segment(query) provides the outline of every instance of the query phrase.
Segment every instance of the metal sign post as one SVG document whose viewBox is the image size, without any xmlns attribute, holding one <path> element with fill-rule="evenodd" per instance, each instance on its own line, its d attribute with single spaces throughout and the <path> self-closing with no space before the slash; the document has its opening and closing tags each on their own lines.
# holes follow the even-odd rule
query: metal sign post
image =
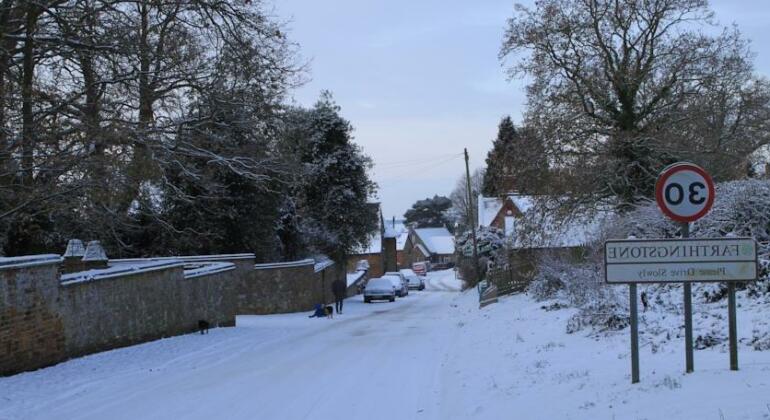
<svg viewBox="0 0 770 420">
<path fill-rule="evenodd" d="M 637 383 L 640 381 L 639 376 L 639 355 L 638 332 L 638 314 L 637 291 L 637 283 L 629 283 L 630 303 L 631 353 L 631 361 L 632 383 Z"/>
<path fill-rule="evenodd" d="M 715 188 L 712 179 L 708 173 L 700 167 L 691 163 L 681 162 L 669 166 L 662 171 L 656 183 L 655 193 L 657 203 L 663 213 L 681 224 L 681 235 L 683 239 L 689 238 L 689 223 L 702 217 L 711 209 L 715 196 Z M 692 292 L 690 283 L 686 282 L 683 287 L 685 328 L 685 351 L 686 373 L 694 372 L 693 339 L 692 310 Z"/>
<path fill-rule="evenodd" d="M 686 373 L 694 372 L 693 336 L 692 311 L 692 296 L 691 283 L 686 282 L 683 284 L 684 304 L 685 338 L 685 351 Z M 689 238 L 689 222 L 683 222 L 681 225 L 681 237 L 685 239 Z"/>
<path fill-rule="evenodd" d="M 615 240 L 605 241 L 605 278 L 608 284 L 629 284 L 632 383 L 639 383 L 639 357 L 637 283 L 653 283 L 682 282 L 684 291 L 685 345 L 686 373 L 694 372 L 693 349 L 692 300 L 691 282 L 728 282 L 728 318 L 730 357 L 730 370 L 738 370 L 735 288 L 735 281 L 752 281 L 757 279 L 758 271 L 757 245 L 753 238 L 689 239 L 689 223 L 703 217 L 710 209 L 715 199 L 715 188 L 711 177 L 702 168 L 690 163 L 676 163 L 663 170 L 656 183 L 655 192 L 657 204 L 665 215 L 681 224 L 681 239 Z"/>
<path fill-rule="evenodd" d="M 728 302 L 730 338 L 730 365 L 732 370 L 737 370 L 737 342 L 735 310 L 735 282 L 756 280 L 758 272 L 757 244 L 753 238 L 719 238 L 715 239 L 661 239 L 631 240 L 609 240 L 605 242 L 605 280 L 611 284 L 629 284 L 630 293 L 632 377 L 632 384 L 639 381 L 637 285 L 657 283 L 683 283 L 687 286 L 694 282 L 728 282 Z M 690 287 L 685 287 L 685 322 L 692 323 L 687 313 L 691 314 L 691 298 Z M 691 338 L 686 347 L 688 354 L 692 348 Z M 686 362 L 692 363 L 692 355 L 686 358 Z M 692 335 L 691 326 L 685 335 Z"/>
<path fill-rule="evenodd" d="M 734 371 L 738 370 L 737 338 L 736 312 L 735 291 L 735 284 L 732 282 L 728 282 L 728 320 L 729 340 L 730 362 L 730 369 Z"/>
</svg>

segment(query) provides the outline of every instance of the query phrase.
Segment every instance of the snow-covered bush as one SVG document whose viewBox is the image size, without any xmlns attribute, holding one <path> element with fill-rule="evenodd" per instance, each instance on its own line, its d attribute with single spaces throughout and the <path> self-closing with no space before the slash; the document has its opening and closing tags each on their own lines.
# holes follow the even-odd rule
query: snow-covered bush
<svg viewBox="0 0 770 420">
<path fill-rule="evenodd" d="M 611 330 L 612 331 L 621 330 L 625 328 L 629 325 L 630 321 L 628 310 L 624 305 L 612 300 L 605 300 L 603 301 L 592 301 L 580 308 L 579 312 L 571 317 L 567 322 L 566 331 L 569 334 L 579 331 L 586 328 L 592 328 L 601 331 Z"/>
<path fill-rule="evenodd" d="M 548 255 L 540 259 L 537 275 L 527 291 L 537 300 L 555 299 L 580 310 L 568 320 L 566 331 L 570 333 L 589 328 L 597 332 L 625 328 L 629 322 L 626 286 L 611 286 L 604 283 L 602 264 L 603 241 L 612 238 L 675 238 L 681 235 L 680 226 L 663 215 L 654 202 L 645 202 L 632 211 L 610 219 L 602 225 L 596 241 L 588 245 L 588 258 L 579 261 Z M 770 180 L 742 180 L 718 184 L 714 206 L 707 216 L 691 225 L 690 236 L 696 238 L 710 238 L 730 236 L 750 236 L 757 240 L 760 259 L 760 281 L 738 286 L 738 290 L 746 290 L 741 295 L 754 300 L 759 311 L 763 311 L 770 295 Z M 649 307 L 641 321 L 649 332 L 654 332 L 654 347 L 670 340 L 672 326 L 670 320 L 681 318 L 681 286 L 674 284 L 643 285 L 639 292 L 645 292 Z M 702 348 L 723 345 L 725 340 L 725 327 L 721 312 L 727 292 L 726 285 L 718 283 L 695 284 L 694 298 L 703 308 L 700 333 L 695 339 L 695 347 Z M 770 334 L 755 332 L 750 344 L 757 350 L 770 350 Z"/>
<path fill-rule="evenodd" d="M 487 227 L 483 226 L 478 228 L 476 232 L 477 240 L 477 252 L 482 278 L 487 269 L 496 268 L 506 263 L 505 240 L 505 235 L 503 231 L 494 227 Z M 469 230 L 464 232 L 457 234 L 455 238 L 455 251 L 458 256 L 457 261 L 457 267 L 463 279 L 470 279 L 474 278 L 474 262 L 472 257 L 473 249 L 473 243 L 471 231 Z M 467 286 L 475 286 L 473 285 L 466 281 Z"/>
<path fill-rule="evenodd" d="M 573 306 L 578 307 L 595 298 L 599 293 L 603 285 L 601 275 L 593 263 L 589 262 L 575 262 L 564 256 L 555 254 L 545 254 L 540 258 L 538 270 L 528 289 L 529 293 L 537 300 L 543 300 L 557 297 L 565 300 Z"/>
<path fill-rule="evenodd" d="M 531 296 L 538 300 L 557 299 L 579 309 L 578 313 L 572 316 L 567 323 L 567 333 L 572 333 L 587 328 L 594 328 L 598 330 L 616 330 L 624 328 L 629 324 L 628 311 L 624 302 L 617 296 L 614 288 L 610 287 L 604 283 L 602 271 L 598 261 L 593 258 L 577 262 L 563 255 L 547 254 L 540 259 L 539 269 L 528 290 Z"/>
</svg>

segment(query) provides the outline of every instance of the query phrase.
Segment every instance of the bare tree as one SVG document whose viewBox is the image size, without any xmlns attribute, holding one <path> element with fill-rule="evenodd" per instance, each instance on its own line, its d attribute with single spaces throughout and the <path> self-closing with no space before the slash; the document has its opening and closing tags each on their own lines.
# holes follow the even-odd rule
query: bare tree
<svg viewBox="0 0 770 420">
<path fill-rule="evenodd" d="M 519 5 L 509 22 L 500 55 L 504 59 L 524 52 L 510 68 L 510 76 L 527 75 L 533 79 L 528 88 L 528 110 L 525 124 L 543 140 L 551 165 L 580 181 L 572 190 L 591 202 L 609 198 L 623 210 L 652 195 L 655 177 L 664 164 L 683 158 L 690 158 L 713 169 L 726 163 L 722 157 L 730 156 L 729 162 L 745 161 L 747 154 L 768 141 L 766 115 L 770 106 L 767 83 L 753 75 L 750 51 L 736 28 L 726 28 L 718 35 L 709 35 L 702 29 L 716 26 L 706 0 L 543 0 L 531 9 Z M 725 176 L 736 175 L 718 171 Z"/>
<path fill-rule="evenodd" d="M 449 197 L 452 203 L 450 211 L 453 220 L 457 225 L 455 232 L 460 233 L 464 232 L 470 228 L 469 221 L 477 219 L 478 203 L 478 196 L 482 193 L 485 176 L 485 169 L 481 168 L 475 170 L 471 176 L 471 200 L 469 203 L 466 178 L 465 174 L 459 177 Z"/>
</svg>

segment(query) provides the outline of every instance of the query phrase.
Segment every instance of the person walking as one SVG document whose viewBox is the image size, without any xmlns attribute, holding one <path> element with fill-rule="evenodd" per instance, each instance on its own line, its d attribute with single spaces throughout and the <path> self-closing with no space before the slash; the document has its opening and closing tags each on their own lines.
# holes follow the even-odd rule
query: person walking
<svg viewBox="0 0 770 420">
<path fill-rule="evenodd" d="M 347 292 L 347 284 L 343 279 L 339 278 L 332 283 L 332 291 L 335 298 L 335 308 L 337 313 L 340 314 L 342 313 L 343 302 Z"/>
</svg>

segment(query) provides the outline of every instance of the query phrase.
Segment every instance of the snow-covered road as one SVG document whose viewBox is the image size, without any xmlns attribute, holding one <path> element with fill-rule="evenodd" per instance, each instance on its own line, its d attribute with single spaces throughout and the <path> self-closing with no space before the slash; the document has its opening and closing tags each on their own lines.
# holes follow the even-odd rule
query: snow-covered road
<svg viewBox="0 0 770 420">
<path fill-rule="evenodd" d="M 214 329 L 206 336 L 191 334 L 80 358 L 42 370 L 0 379 L 0 419 L 331 419 L 338 420 L 415 419 L 420 420 L 477 419 L 770 419 L 770 352 L 753 350 L 741 344 L 741 371 L 730 372 L 724 346 L 695 351 L 696 373 L 684 375 L 683 341 L 672 336 L 670 343 L 656 350 L 644 345 L 641 352 L 642 383 L 630 385 L 627 330 L 611 334 L 565 333 L 566 322 L 575 309 L 543 310 L 543 304 L 523 294 L 500 299 L 499 303 L 479 309 L 476 291 L 458 293 L 453 271 L 430 273 L 426 290 L 391 303 L 362 304 L 360 296 L 346 301 L 344 314 L 333 319 L 308 319 L 306 314 L 239 317 L 235 328 Z M 751 315 L 744 306 L 738 310 L 742 329 L 753 329 Z"/>
<path fill-rule="evenodd" d="M 306 314 L 238 317 L 237 327 L 211 330 L 209 335 L 187 335 L 80 358 L 50 368 L 0 379 L 0 419 L 148 419 L 203 419 L 222 418 L 235 419 L 410 418 L 420 413 L 438 417 L 443 362 L 459 331 L 447 314 L 457 308 L 452 302 L 460 296 L 452 271 L 431 273 L 425 292 L 414 292 L 394 303 L 363 304 L 360 297 L 347 299 L 343 313 L 333 319 L 308 319 Z"/>
</svg>

